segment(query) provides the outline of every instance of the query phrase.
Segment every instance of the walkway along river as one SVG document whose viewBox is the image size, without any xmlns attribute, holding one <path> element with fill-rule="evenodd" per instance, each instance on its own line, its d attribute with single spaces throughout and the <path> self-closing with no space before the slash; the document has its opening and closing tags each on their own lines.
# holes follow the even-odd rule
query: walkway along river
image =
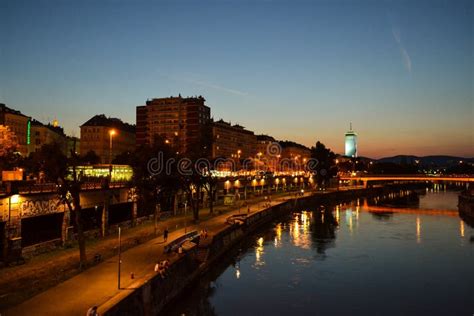
<svg viewBox="0 0 474 316">
<path fill-rule="evenodd" d="M 423 192 L 402 191 L 395 194 L 383 194 L 376 197 L 355 199 L 347 203 L 316 203 L 295 208 L 289 214 L 258 230 L 235 247 L 196 284 L 186 290 L 161 314 L 166 315 L 348 315 L 356 314 L 411 315 L 470 315 L 474 310 L 474 272 L 474 229 L 458 217 L 457 200 L 458 192 L 450 191 L 441 186 L 435 186 Z"/>
</svg>

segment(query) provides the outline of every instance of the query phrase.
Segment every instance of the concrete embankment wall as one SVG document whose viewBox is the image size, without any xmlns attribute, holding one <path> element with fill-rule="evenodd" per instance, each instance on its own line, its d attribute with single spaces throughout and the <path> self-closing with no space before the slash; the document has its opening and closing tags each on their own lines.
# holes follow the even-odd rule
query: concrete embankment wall
<svg viewBox="0 0 474 316">
<path fill-rule="evenodd" d="M 147 281 L 138 281 L 129 288 L 122 291 L 121 294 L 116 296 L 100 307 L 103 315 L 155 315 L 159 313 L 167 303 L 179 294 L 183 288 L 195 279 L 198 274 L 199 268 L 199 262 L 191 255 L 186 255 L 171 260 L 171 264 L 168 270 L 168 275 L 164 278 L 153 272 L 146 277 Z"/>
<path fill-rule="evenodd" d="M 138 281 L 133 285 L 131 290 L 125 290 L 99 308 L 103 315 L 158 315 L 167 304 L 171 302 L 187 287 L 208 269 L 220 258 L 241 240 L 263 225 L 277 218 L 294 210 L 330 202 L 337 203 L 363 197 L 381 194 L 403 189 L 411 189 L 416 187 L 391 186 L 382 188 L 375 188 L 350 191 L 340 191 L 291 199 L 258 212 L 249 214 L 243 224 L 237 224 L 226 226 L 214 235 L 206 250 L 206 261 L 201 265 L 197 259 L 199 251 L 204 249 L 195 249 L 189 254 L 172 258 L 167 277 L 163 279 L 153 271 L 146 277 L 147 281 Z"/>
</svg>

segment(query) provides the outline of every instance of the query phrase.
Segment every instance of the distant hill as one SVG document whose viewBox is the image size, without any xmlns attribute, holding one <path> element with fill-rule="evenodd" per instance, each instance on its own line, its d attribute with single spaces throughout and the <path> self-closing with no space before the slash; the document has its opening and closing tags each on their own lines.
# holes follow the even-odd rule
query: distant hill
<svg viewBox="0 0 474 316">
<path fill-rule="evenodd" d="M 425 156 L 421 157 L 410 155 L 397 155 L 397 156 L 381 158 L 376 161 L 381 162 L 388 162 L 400 164 L 414 164 L 418 160 L 420 165 L 429 166 L 438 166 L 443 167 L 457 164 L 461 161 L 467 162 L 474 163 L 474 158 L 470 158 L 460 157 L 441 155 Z"/>
</svg>

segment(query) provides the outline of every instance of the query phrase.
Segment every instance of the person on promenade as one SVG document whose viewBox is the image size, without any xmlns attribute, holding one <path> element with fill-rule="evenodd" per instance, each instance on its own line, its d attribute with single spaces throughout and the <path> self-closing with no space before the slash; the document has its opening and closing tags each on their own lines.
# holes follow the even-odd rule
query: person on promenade
<svg viewBox="0 0 474 316">
<path fill-rule="evenodd" d="M 98 309 L 98 307 L 96 306 L 92 306 L 94 307 L 89 308 L 86 314 L 86 316 L 97 316 L 99 315 L 97 311 Z"/>
<path fill-rule="evenodd" d="M 168 228 L 165 228 L 163 235 L 163 238 L 164 242 L 167 242 L 168 236 L 169 233 Z"/>
<path fill-rule="evenodd" d="M 168 265 L 167 261 L 162 261 L 158 263 L 156 263 L 154 270 L 156 272 L 160 275 L 162 279 L 164 279 L 166 275 L 166 270 L 167 272 Z"/>
</svg>

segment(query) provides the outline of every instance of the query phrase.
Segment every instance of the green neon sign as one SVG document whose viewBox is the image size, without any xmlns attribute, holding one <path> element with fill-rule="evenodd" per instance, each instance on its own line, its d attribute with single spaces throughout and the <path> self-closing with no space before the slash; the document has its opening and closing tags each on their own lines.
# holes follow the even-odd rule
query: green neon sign
<svg viewBox="0 0 474 316">
<path fill-rule="evenodd" d="M 31 141 L 31 122 L 32 121 L 28 120 L 27 125 L 27 145 L 29 145 Z"/>
</svg>

